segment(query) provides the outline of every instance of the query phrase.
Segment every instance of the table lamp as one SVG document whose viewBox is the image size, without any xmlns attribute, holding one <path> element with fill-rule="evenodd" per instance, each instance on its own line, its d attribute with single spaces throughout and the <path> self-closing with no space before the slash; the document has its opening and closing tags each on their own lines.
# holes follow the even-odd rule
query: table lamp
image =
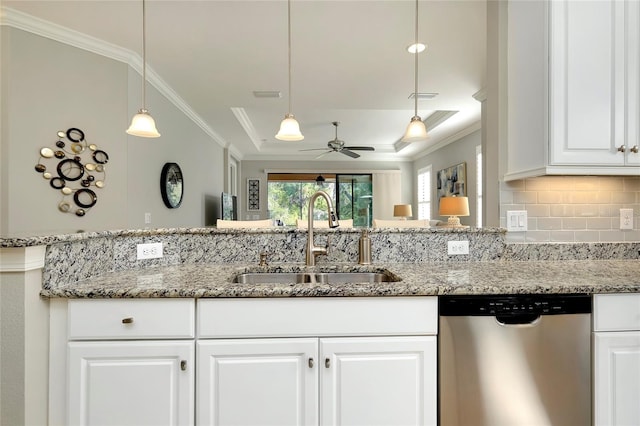
<svg viewBox="0 0 640 426">
<path fill-rule="evenodd" d="M 398 217 L 402 220 L 406 220 L 408 217 L 412 217 L 412 206 L 409 204 L 397 204 L 399 205 L 394 205 L 394 217 Z"/>
<path fill-rule="evenodd" d="M 467 226 L 461 225 L 460 220 L 458 216 L 469 216 L 469 210 L 468 197 L 459 197 L 454 196 L 450 197 L 440 197 L 439 215 L 444 216 L 449 216 L 446 226 L 449 227 L 469 227 Z"/>
</svg>

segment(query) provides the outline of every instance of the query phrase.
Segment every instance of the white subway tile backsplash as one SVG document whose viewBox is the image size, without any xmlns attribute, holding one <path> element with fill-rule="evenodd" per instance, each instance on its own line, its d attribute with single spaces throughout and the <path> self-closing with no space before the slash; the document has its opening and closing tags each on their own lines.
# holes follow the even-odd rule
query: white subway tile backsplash
<svg viewBox="0 0 640 426">
<path fill-rule="evenodd" d="M 538 202 L 542 204 L 555 204 L 563 202 L 563 193 L 559 191 L 543 191 L 538 193 Z"/>
<path fill-rule="evenodd" d="M 597 217 L 599 214 L 599 209 L 598 205 L 594 204 L 580 204 L 575 206 L 575 216 L 580 217 Z"/>
<path fill-rule="evenodd" d="M 607 230 L 612 228 L 612 219 L 610 218 L 604 217 L 606 218 L 587 218 L 587 229 Z"/>
<path fill-rule="evenodd" d="M 605 242 L 640 241 L 640 176 L 621 177 L 593 176 L 546 176 L 542 177 L 501 183 L 501 227 L 506 225 L 506 210 L 526 210 L 528 214 L 528 231 L 519 233 L 507 233 L 507 242 Z M 634 208 L 635 230 L 619 231 L 619 208 Z"/>
<path fill-rule="evenodd" d="M 513 195 L 513 200 L 515 204 L 536 204 L 538 201 L 537 196 L 537 192 L 531 191 L 516 191 Z"/>
</svg>

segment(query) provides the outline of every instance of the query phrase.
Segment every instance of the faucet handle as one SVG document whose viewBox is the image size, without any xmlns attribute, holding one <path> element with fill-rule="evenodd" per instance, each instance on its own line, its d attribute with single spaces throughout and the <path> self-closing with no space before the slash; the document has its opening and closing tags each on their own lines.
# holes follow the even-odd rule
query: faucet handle
<svg viewBox="0 0 640 426">
<path fill-rule="evenodd" d="M 331 235 L 329 234 L 328 233 L 326 241 L 326 245 L 325 248 L 328 249 L 331 241 Z"/>
</svg>

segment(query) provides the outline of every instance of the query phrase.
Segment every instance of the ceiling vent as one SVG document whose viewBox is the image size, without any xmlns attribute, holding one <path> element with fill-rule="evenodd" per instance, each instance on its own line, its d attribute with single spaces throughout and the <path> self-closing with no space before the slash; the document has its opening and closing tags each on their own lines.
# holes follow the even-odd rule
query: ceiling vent
<svg viewBox="0 0 640 426">
<path fill-rule="evenodd" d="M 417 96 L 418 101 L 427 100 L 431 100 L 435 98 L 439 93 L 419 93 L 421 92 L 417 93 Z M 416 97 L 416 93 L 414 92 L 409 95 L 408 99 L 413 99 Z"/>
<path fill-rule="evenodd" d="M 253 91 L 253 93 L 254 97 L 259 98 L 280 98 L 283 96 L 282 95 L 280 91 Z"/>
</svg>

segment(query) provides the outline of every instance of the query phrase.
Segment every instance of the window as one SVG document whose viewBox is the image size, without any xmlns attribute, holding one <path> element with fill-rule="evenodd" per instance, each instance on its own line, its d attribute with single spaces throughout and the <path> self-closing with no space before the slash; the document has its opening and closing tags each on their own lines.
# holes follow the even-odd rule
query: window
<svg viewBox="0 0 640 426">
<path fill-rule="evenodd" d="M 279 220 L 286 226 L 296 226 L 296 219 L 307 219 L 308 199 L 318 190 L 324 190 L 335 201 L 335 175 L 324 174 L 320 175 L 326 180 L 320 182 L 316 182 L 317 174 L 291 173 L 269 173 L 267 190 L 268 194 L 269 219 Z M 314 211 L 314 220 L 328 219 L 327 207 L 324 199 L 319 198 Z"/>
<path fill-rule="evenodd" d="M 332 199 L 339 219 L 353 219 L 354 226 L 361 226 L 370 227 L 372 214 L 372 174 L 290 173 L 268 173 L 268 187 L 267 185 L 269 217 L 275 220 L 280 220 L 284 225 L 295 226 L 297 219 L 307 219 L 308 200 L 317 190 L 324 190 Z M 328 220 L 328 215 L 326 203 L 322 197 L 316 201 L 314 212 L 314 220 Z"/>
<path fill-rule="evenodd" d="M 426 219 L 427 220 L 431 219 L 431 182 L 432 166 L 430 165 L 426 167 L 418 170 L 418 192 L 417 196 L 418 202 L 418 219 L 422 220 Z"/>
<path fill-rule="evenodd" d="M 479 144 L 476 148 L 476 167 L 477 171 L 476 178 L 477 185 L 476 214 L 476 225 L 478 228 L 482 227 L 483 194 L 482 187 L 483 178 L 482 159 L 482 148 Z"/>
</svg>

